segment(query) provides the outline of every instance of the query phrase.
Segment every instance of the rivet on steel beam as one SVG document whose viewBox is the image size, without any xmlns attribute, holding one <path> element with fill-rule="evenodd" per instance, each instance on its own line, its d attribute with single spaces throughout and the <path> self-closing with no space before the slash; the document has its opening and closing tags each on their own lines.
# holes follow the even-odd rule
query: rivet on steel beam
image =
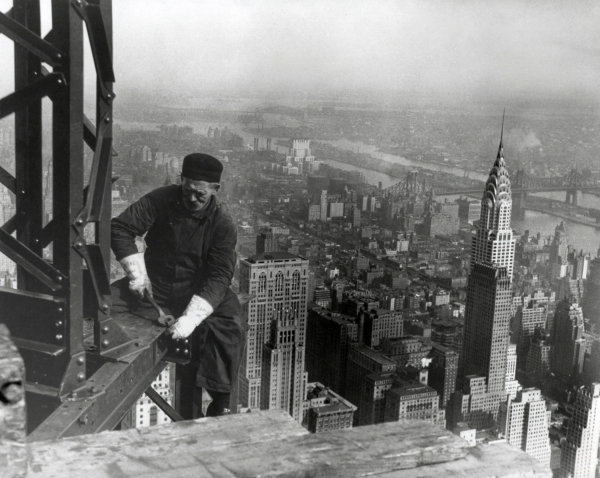
<svg viewBox="0 0 600 478">
<path fill-rule="evenodd" d="M 83 244 L 82 242 L 78 242 L 74 245 L 78 248 L 80 248 L 84 245 Z"/>
<path fill-rule="evenodd" d="M 177 353 L 179 353 L 180 349 L 178 348 L 176 348 L 175 351 Z"/>
<path fill-rule="evenodd" d="M 24 190 L 21 191 L 22 194 L 26 194 L 26 191 Z"/>
<path fill-rule="evenodd" d="M 184 355 L 188 355 L 189 354 L 189 350 L 187 349 L 186 349 L 183 351 Z"/>
<path fill-rule="evenodd" d="M 22 399 L 23 395 L 23 388 L 21 384 L 12 382 L 14 383 L 10 383 L 4 384 L 0 390 L 0 396 L 4 398 L 6 402 L 13 404 L 18 402 Z"/>
<path fill-rule="evenodd" d="M 85 380 L 85 374 L 83 372 L 79 372 L 81 373 L 78 373 L 76 379 L 77 377 L 77 381 L 81 382 Z"/>
<path fill-rule="evenodd" d="M 62 277 L 61 276 L 57 276 L 57 281 L 61 282 L 62 281 Z"/>
<path fill-rule="evenodd" d="M 78 357 L 76 361 L 78 365 L 83 365 L 84 363 L 84 358 L 82 357 Z"/>
<path fill-rule="evenodd" d="M 109 308 L 108 304 L 104 303 L 103 303 L 101 307 L 103 311 L 104 310 L 105 311 L 109 309 Z"/>
<path fill-rule="evenodd" d="M 62 84 L 63 83 L 62 79 L 58 79 L 57 82 L 58 84 Z"/>
<path fill-rule="evenodd" d="M 62 312 L 63 310 L 62 306 L 61 308 L 60 306 L 57 310 L 59 311 L 57 312 Z"/>
<path fill-rule="evenodd" d="M 110 123 L 111 120 L 110 117 L 106 117 L 104 120 L 106 124 Z"/>
<path fill-rule="evenodd" d="M 185 339 L 184 342 L 186 344 L 188 344 L 189 340 L 187 339 Z"/>
<path fill-rule="evenodd" d="M 60 60 L 62 57 L 63 56 L 59 53 L 55 53 L 57 54 L 55 55 L 56 59 Z"/>
<path fill-rule="evenodd" d="M 59 320 L 55 322 L 55 326 L 58 327 L 62 326 L 63 324 L 64 323 L 60 320 Z"/>
<path fill-rule="evenodd" d="M 107 326 L 103 326 L 101 330 L 103 334 L 107 334 L 109 331 L 109 327 Z"/>
<path fill-rule="evenodd" d="M 102 342 L 102 346 L 105 347 L 107 347 L 109 345 L 109 341 L 107 340 L 103 340 Z"/>
<path fill-rule="evenodd" d="M 63 335 L 61 334 L 57 334 L 56 336 L 56 340 L 61 341 L 63 339 Z"/>
<path fill-rule="evenodd" d="M 81 219 L 77 219 L 76 221 L 76 225 L 81 226 L 83 224 L 83 220 Z"/>
</svg>

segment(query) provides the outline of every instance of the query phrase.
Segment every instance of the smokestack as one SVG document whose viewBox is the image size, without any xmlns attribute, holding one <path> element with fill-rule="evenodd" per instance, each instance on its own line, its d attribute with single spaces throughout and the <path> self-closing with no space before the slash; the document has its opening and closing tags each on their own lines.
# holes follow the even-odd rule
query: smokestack
<svg viewBox="0 0 600 478">
<path fill-rule="evenodd" d="M 259 138 L 254 138 L 254 151 L 257 152 L 259 151 Z"/>
<path fill-rule="evenodd" d="M 271 138 L 267 138 L 267 151 L 270 151 L 271 149 Z"/>
</svg>

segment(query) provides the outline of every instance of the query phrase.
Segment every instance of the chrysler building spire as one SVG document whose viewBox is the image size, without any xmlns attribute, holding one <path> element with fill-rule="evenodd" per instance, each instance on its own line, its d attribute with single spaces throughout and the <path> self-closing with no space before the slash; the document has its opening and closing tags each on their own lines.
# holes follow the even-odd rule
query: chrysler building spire
<svg viewBox="0 0 600 478">
<path fill-rule="evenodd" d="M 504 158 L 503 147 L 503 134 L 504 118 L 503 114 L 500 142 L 496 159 L 493 165 L 486 183 L 483 194 L 480 220 L 476 234 L 473 240 L 471 255 L 471 263 L 484 262 L 494 264 L 500 267 L 506 267 L 509 276 L 512 280 L 515 242 L 510 224 L 512 202 L 510 181 Z"/>
</svg>

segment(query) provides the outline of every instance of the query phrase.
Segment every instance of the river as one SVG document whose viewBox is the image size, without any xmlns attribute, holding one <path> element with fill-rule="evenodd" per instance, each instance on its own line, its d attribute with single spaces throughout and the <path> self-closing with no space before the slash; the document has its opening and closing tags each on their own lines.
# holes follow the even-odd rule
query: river
<svg viewBox="0 0 600 478">
<path fill-rule="evenodd" d="M 442 171 L 460 177 L 464 176 L 466 170 L 442 165 L 409 160 L 403 157 L 380 152 L 375 145 L 343 139 L 335 141 L 324 141 L 339 149 L 369 154 L 373 157 L 394 163 L 436 171 Z M 600 231 L 593 227 L 587 226 L 564 220 L 567 231 L 568 243 L 578 250 L 591 253 L 594 258 L 600 245 Z M 526 211 L 524 220 L 513 221 L 512 227 L 520 233 L 528 229 L 533 236 L 539 232 L 543 237 L 552 236 L 556 227 L 563 219 L 547 214 L 530 211 Z M 333 160 L 326 160 L 325 163 L 340 169 L 358 171 L 363 173 L 367 182 L 376 186 L 380 181 L 383 188 L 398 183 L 401 179 L 385 174 Z M 238 123 L 224 124 L 204 122 L 190 123 L 181 121 L 179 125 L 193 126 L 195 132 L 205 134 L 209 126 L 222 128 L 226 126 L 232 131 L 244 138 L 245 144 L 253 145 L 254 137 L 258 137 L 261 142 L 261 148 L 266 147 L 266 136 L 256 135 L 242 131 Z M 579 206 L 600 209 L 600 198 L 590 194 L 580 194 Z M 159 129 L 157 124 L 120 122 L 127 129 L 133 128 L 148 129 Z M 559 200 L 565 200 L 565 192 L 552 192 L 548 193 L 534 193 L 541 196 Z M 469 170 L 469 177 L 483 181 L 487 180 L 487 175 Z M 495 152 L 491 151 L 490 156 L 490 169 L 495 157 Z M 280 138 L 272 138 L 272 144 L 274 149 L 276 141 Z M 285 148 L 278 146 L 278 152 L 286 152 Z M 449 200 L 455 199 L 449 196 Z"/>
</svg>

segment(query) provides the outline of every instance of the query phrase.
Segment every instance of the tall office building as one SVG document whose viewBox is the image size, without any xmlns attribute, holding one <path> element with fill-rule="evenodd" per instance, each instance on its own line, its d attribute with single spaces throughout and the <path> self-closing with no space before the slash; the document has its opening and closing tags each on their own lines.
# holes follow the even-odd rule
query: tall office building
<svg viewBox="0 0 600 478">
<path fill-rule="evenodd" d="M 471 258 L 471 271 L 476 263 L 488 263 L 493 264 L 499 268 L 506 268 L 508 278 L 512 280 L 515 248 L 515 241 L 510 225 L 512 202 L 510 182 L 503 155 L 503 146 L 501 138 L 497 157 L 486 183 L 481 204 L 480 222 L 472 241 Z"/>
<path fill-rule="evenodd" d="M 518 306 L 514 321 L 513 334 L 517 344 L 517 349 L 516 351 L 520 368 L 524 368 L 527 356 L 534 333 L 537 328 L 545 328 L 547 323 L 548 313 L 548 307 L 547 303 L 541 303 L 533 300 L 525 304 Z"/>
<path fill-rule="evenodd" d="M 396 362 L 379 352 L 353 342 L 348 351 L 346 385 L 346 389 L 342 396 L 359 407 L 358 414 L 355 414 L 355 424 L 368 424 L 370 417 L 373 413 L 366 411 L 372 404 L 374 408 L 376 402 L 380 404 L 378 410 L 381 410 L 381 421 L 383 421 L 384 402 L 377 402 L 385 398 L 382 387 L 385 385 L 374 385 L 374 382 L 383 380 L 388 388 L 391 387 L 392 381 L 386 382 L 385 375 L 393 375 L 397 368 Z M 380 374 L 383 378 L 367 380 L 367 376 L 371 374 Z M 370 395 L 366 391 L 370 383 L 374 393 Z M 363 418 L 362 423 L 358 415 L 362 414 Z M 366 412 L 369 416 L 365 416 Z"/>
<path fill-rule="evenodd" d="M 428 385 L 435 389 L 440 394 L 440 406 L 445 407 L 452 393 L 456 392 L 456 384 L 459 358 L 459 354 L 454 350 L 437 343 L 433 341 L 431 350 L 432 356 L 432 361 L 429 366 L 429 370 Z"/>
<path fill-rule="evenodd" d="M 499 437 L 506 438 L 507 443 L 520 448 L 528 454 L 544 464 L 549 465 L 551 453 L 548 428 L 550 424 L 550 413 L 547 409 L 545 400 L 542 398 L 540 389 L 528 388 L 519 391 L 515 400 L 510 400 L 500 405 L 499 420 Z"/>
<path fill-rule="evenodd" d="M 306 369 L 309 374 L 311 381 L 317 381 L 329 387 L 339 394 L 344 395 L 346 387 L 346 379 L 347 357 L 350 344 L 358 340 L 358 325 L 352 317 L 343 314 L 330 312 L 319 307 L 314 307 L 308 310 L 306 342 Z"/>
<path fill-rule="evenodd" d="M 275 252 L 256 256 L 240 261 L 240 292 L 256 295 L 245 307 L 250 326 L 245 354 L 242 360 L 239 383 L 241 404 L 251 409 L 270 408 L 276 406 L 289 410 L 291 415 L 301 421 L 301 405 L 305 397 L 305 384 L 304 359 L 309 272 L 308 261 L 285 252 Z M 263 394 L 261 390 L 264 385 L 268 388 Z"/>
<path fill-rule="evenodd" d="M 300 174 L 308 174 L 313 173 L 315 157 L 312 155 L 310 145 L 310 139 L 301 138 L 292 140 L 292 146 L 289 150 L 286 160 L 288 166 L 297 167 Z"/>
<path fill-rule="evenodd" d="M 471 271 L 469 276 L 462 352 L 460 357 L 459 386 L 463 389 L 452 395 L 448 424 L 451 429 L 459 422 L 466 422 L 473 428 L 480 429 L 495 425 L 500 402 L 505 399 L 505 389 L 510 321 L 512 309 L 512 277 L 515 243 L 510 225 L 512 203 L 510 183 L 503 155 L 502 134 L 497 157 L 488 177 L 483 194 L 480 221 L 472 241 L 471 262 Z"/>
<path fill-rule="evenodd" d="M 261 403 L 260 408 L 264 410 L 277 409 L 287 410 L 293 418 L 300 422 L 303 418 L 303 403 L 305 399 L 308 375 L 304 369 L 305 353 L 304 341 L 299 340 L 301 328 L 306 328 L 300 324 L 305 321 L 306 311 L 302 314 L 305 318 L 301 318 L 297 305 L 293 303 L 288 307 L 276 307 L 274 315 L 271 319 L 269 341 L 263 346 L 261 384 Z"/>
<path fill-rule="evenodd" d="M 564 299 L 557 304 L 555 320 L 555 330 L 553 337 L 552 372 L 559 376 L 568 380 L 579 376 L 583 370 L 584 360 L 585 355 L 584 320 L 581 308 L 577 303 L 568 299 Z"/>
<path fill-rule="evenodd" d="M 594 383 L 588 388 L 583 386 L 579 389 L 573 409 L 573 414 L 568 426 L 566 441 L 562 446 L 559 478 L 595 478 L 598 461 L 598 451 L 600 436 L 600 383 Z"/>
<path fill-rule="evenodd" d="M 582 309 L 585 317 L 589 319 L 592 324 L 600 331 L 600 257 L 597 257 L 591 261 L 588 277 L 586 281 L 582 302 Z"/>
</svg>

